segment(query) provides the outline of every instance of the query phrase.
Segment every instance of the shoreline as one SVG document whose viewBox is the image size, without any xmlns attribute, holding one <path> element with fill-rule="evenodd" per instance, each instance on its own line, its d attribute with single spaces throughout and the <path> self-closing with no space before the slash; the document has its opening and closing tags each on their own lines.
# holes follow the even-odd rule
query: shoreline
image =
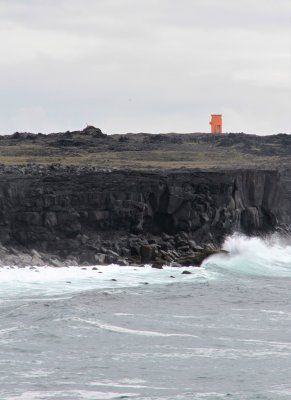
<svg viewBox="0 0 291 400">
<path fill-rule="evenodd" d="M 129 247 L 120 248 L 118 245 L 107 247 L 101 241 L 99 249 L 95 248 L 87 248 L 87 252 L 84 256 L 84 248 L 80 253 L 76 252 L 63 258 L 51 253 L 46 253 L 32 249 L 30 250 L 26 248 L 0 245 L 0 268 L 6 266 L 28 267 L 49 266 L 57 268 L 71 266 L 81 267 L 86 267 L 98 265 L 106 266 L 111 265 L 141 267 L 145 265 L 152 265 L 152 268 L 161 269 L 165 266 L 170 266 L 179 268 L 192 266 L 199 267 L 205 259 L 212 255 L 225 252 L 220 248 L 210 244 L 202 246 L 198 245 L 192 240 L 188 239 L 186 234 L 173 237 L 165 234 L 158 239 L 150 239 L 140 238 L 133 236 L 121 239 L 121 242 L 126 241 Z M 115 251 L 111 248 L 114 247 Z"/>
</svg>

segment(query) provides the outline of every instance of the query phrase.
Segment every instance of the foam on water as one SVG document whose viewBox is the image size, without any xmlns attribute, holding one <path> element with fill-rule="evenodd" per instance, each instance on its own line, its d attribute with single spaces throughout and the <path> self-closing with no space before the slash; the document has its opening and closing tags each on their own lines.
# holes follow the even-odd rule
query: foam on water
<svg viewBox="0 0 291 400">
<path fill-rule="evenodd" d="M 162 270 L 132 267 L 104 266 L 94 270 L 90 267 L 52 268 L 0 268 L 0 371 L 0 400 L 88 400 L 129 398 L 143 400 L 216 400 L 220 399 L 259 400 L 290 399 L 291 353 L 290 330 L 291 314 L 290 305 L 291 301 L 290 284 L 291 255 L 289 242 L 274 236 L 265 240 L 235 235 L 226 240 L 224 247 L 230 253 L 226 256 L 214 256 L 204 262 L 201 268 L 189 268 L 191 275 L 182 275 L 183 268 L 166 268 Z"/>
<path fill-rule="evenodd" d="M 204 268 L 211 270 L 213 267 L 217 267 L 221 270 L 243 274 L 256 276 L 275 277 L 291 277 L 291 238 L 282 238 L 277 235 L 273 235 L 266 238 L 253 237 L 249 237 L 239 234 L 235 234 L 226 239 L 223 248 L 229 254 L 222 254 L 213 256 L 203 263 Z"/>
<path fill-rule="evenodd" d="M 0 284 L 1 298 L 5 300 L 21 296 L 30 297 L 33 299 L 37 296 L 41 297 L 46 296 L 70 295 L 77 292 L 85 291 L 95 289 L 104 289 L 134 287 L 142 286 L 147 283 L 151 285 L 156 284 L 169 284 L 175 282 L 202 282 L 215 278 L 215 274 L 202 268 L 187 268 L 193 274 L 183 275 L 181 268 L 177 268 L 165 267 L 161 270 L 153 269 L 149 266 L 143 267 L 122 267 L 115 265 L 108 266 L 97 266 L 98 270 L 94 270 L 90 267 L 83 269 L 79 267 L 66 267 L 62 268 L 46 267 L 35 267 L 35 269 L 25 268 L 13 268 L 5 267 L 0 269 Z M 171 276 L 175 276 L 174 280 Z"/>
<path fill-rule="evenodd" d="M 100 329 L 103 329 L 112 332 L 123 333 L 141 336 L 160 337 L 188 337 L 197 338 L 197 336 L 195 335 L 190 334 L 172 333 L 165 333 L 154 331 L 150 331 L 131 329 L 126 328 L 98 321 L 87 320 L 79 318 L 74 318 L 74 320 L 79 322 L 83 322 L 87 324 L 92 325 Z"/>
<path fill-rule="evenodd" d="M 55 399 L 62 399 L 91 400 L 104 400 L 125 399 L 135 397 L 140 393 L 128 393 L 106 392 L 78 390 L 58 391 L 51 391 L 45 392 L 31 391 L 20 394 L 22 395 L 12 396 L 6 397 L 5 400 L 32 400 Z"/>
<path fill-rule="evenodd" d="M 255 276 L 276 277 L 291 277 L 291 240 L 274 235 L 264 239 L 256 237 L 248 237 L 236 234 L 227 238 L 222 248 L 229 253 L 212 256 L 204 262 L 201 268 L 190 267 L 191 275 L 182 275 L 182 268 L 165 267 L 161 270 L 153 269 L 149 266 L 143 267 L 121 267 L 116 265 L 100 266 L 93 270 L 93 266 L 85 268 L 73 267 L 56 268 L 52 267 L 42 267 L 26 268 L 8 267 L 0 268 L 0 280 L 1 302 L 20 297 L 30 298 L 34 301 L 38 295 L 40 299 L 47 297 L 61 296 L 68 299 L 73 293 L 95 289 L 111 289 L 142 286 L 147 283 L 151 285 L 161 285 L 179 282 L 199 283 L 217 279 L 223 279 L 231 273 L 237 273 Z"/>
</svg>

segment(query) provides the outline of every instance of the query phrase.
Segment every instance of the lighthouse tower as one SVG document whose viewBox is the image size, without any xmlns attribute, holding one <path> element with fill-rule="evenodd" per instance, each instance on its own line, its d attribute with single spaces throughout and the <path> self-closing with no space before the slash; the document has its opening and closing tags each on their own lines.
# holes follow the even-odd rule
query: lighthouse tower
<svg viewBox="0 0 291 400">
<path fill-rule="evenodd" d="M 211 133 L 214 134 L 221 134 L 222 132 L 222 115 L 220 114 L 212 114 L 211 117 L 211 123 L 210 121 L 211 129 Z"/>
</svg>

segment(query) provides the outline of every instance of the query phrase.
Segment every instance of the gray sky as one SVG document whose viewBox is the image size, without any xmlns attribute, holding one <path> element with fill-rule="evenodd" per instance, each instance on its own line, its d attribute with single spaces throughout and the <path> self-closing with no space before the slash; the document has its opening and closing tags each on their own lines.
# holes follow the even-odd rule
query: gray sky
<svg viewBox="0 0 291 400">
<path fill-rule="evenodd" d="M 211 113 L 224 113 L 224 131 L 266 134 L 291 131 L 291 37 L 290 32 L 291 4 L 289 0 L 43 0 L 0 0 L 0 135 L 18 131 L 47 132 L 81 129 L 87 124 L 93 124 L 107 133 L 144 132 L 208 132 Z"/>
</svg>

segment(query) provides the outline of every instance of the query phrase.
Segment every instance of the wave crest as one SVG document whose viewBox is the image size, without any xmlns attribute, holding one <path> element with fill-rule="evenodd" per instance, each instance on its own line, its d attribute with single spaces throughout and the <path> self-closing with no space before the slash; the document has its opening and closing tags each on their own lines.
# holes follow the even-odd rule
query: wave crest
<svg viewBox="0 0 291 400">
<path fill-rule="evenodd" d="M 214 266 L 224 269 L 239 273 L 251 275 L 278 277 L 291 277 L 291 238 L 281 237 L 275 234 L 266 238 L 254 237 L 248 237 L 244 235 L 236 233 L 225 240 L 223 247 L 229 254 L 223 255 L 215 255 L 205 262 L 204 267 Z"/>
</svg>

